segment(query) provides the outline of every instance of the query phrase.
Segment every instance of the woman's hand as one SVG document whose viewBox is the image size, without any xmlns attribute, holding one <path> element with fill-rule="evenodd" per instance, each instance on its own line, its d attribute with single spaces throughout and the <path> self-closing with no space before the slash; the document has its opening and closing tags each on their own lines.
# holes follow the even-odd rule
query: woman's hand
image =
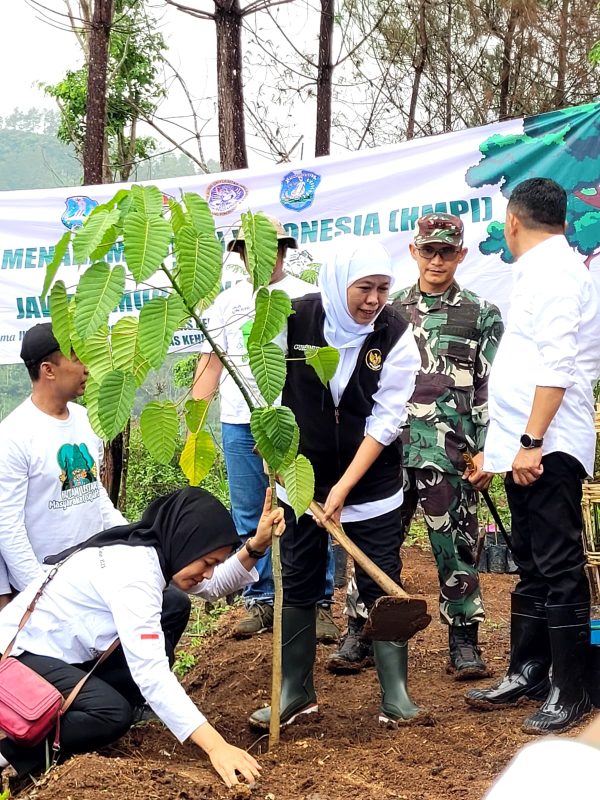
<svg viewBox="0 0 600 800">
<path fill-rule="evenodd" d="M 349 490 L 340 481 L 331 488 L 323 507 L 325 521 L 330 520 L 339 525 L 341 516 Z"/>
<path fill-rule="evenodd" d="M 261 768 L 257 761 L 249 754 L 237 747 L 224 741 L 207 753 L 214 768 L 228 788 L 240 782 L 237 773 L 241 774 L 248 784 L 253 784 L 260 776 Z"/>
<path fill-rule="evenodd" d="M 205 722 L 196 729 L 190 737 L 194 743 L 206 752 L 214 768 L 226 785 L 230 787 L 240 782 L 236 773 L 240 773 L 249 784 L 253 784 L 260 776 L 261 768 L 257 761 L 249 754 L 243 750 L 228 743 L 209 723 Z"/>
<path fill-rule="evenodd" d="M 267 488 L 265 496 L 265 501 L 262 513 L 255 533 L 252 538 L 252 547 L 261 552 L 266 550 L 271 544 L 273 532 L 273 526 L 275 526 L 274 536 L 281 536 L 285 529 L 284 513 L 282 507 L 277 507 L 271 511 L 272 496 L 272 492 L 271 488 Z"/>
</svg>

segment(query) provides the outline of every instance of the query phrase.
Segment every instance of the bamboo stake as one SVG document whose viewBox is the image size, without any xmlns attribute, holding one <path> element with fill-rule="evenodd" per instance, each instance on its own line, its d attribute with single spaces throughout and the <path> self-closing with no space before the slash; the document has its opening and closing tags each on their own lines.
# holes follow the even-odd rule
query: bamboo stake
<svg viewBox="0 0 600 800">
<path fill-rule="evenodd" d="M 280 537 L 273 535 L 271 547 L 272 565 L 272 572 L 274 584 L 274 608 L 273 631 L 272 658 L 271 709 L 268 745 L 270 749 L 279 743 L 280 736 L 282 670 L 282 611 L 283 595 L 282 572 L 280 552 Z M 277 508 L 277 503 L 275 473 L 269 468 L 269 483 L 272 493 L 272 509 Z"/>
</svg>

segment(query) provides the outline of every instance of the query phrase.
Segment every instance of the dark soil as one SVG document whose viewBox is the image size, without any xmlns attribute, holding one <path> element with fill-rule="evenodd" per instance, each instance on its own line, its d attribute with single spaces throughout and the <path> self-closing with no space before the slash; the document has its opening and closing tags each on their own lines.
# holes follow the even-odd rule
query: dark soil
<svg viewBox="0 0 600 800">
<path fill-rule="evenodd" d="M 38 800 L 210 800 L 252 797 L 256 800 L 438 800 L 479 800 L 511 757 L 529 738 L 519 730 L 521 721 L 535 707 L 532 703 L 487 714 L 468 709 L 462 697 L 469 684 L 457 683 L 446 673 L 447 633 L 437 620 L 436 574 L 431 554 L 414 547 L 406 550 L 404 574 L 407 590 L 425 595 L 435 621 L 412 640 L 410 651 L 410 678 L 412 699 L 429 709 L 436 723 L 432 726 L 409 726 L 395 731 L 377 728 L 378 686 L 374 668 L 353 676 L 333 676 L 323 668 L 332 646 L 319 645 L 315 678 L 320 708 L 319 715 L 283 731 L 280 746 L 266 754 L 266 740 L 250 732 L 245 721 L 251 711 L 269 701 L 271 638 L 270 633 L 241 642 L 229 635 L 240 609 L 225 615 L 217 633 L 204 642 L 197 664 L 184 680 L 187 690 L 210 720 L 228 740 L 250 750 L 263 766 L 263 778 L 251 793 L 248 787 L 228 791 L 195 745 L 180 745 L 160 723 L 152 722 L 135 728 L 111 750 L 74 758 L 47 774 L 34 789 L 20 794 L 19 798 L 34 797 Z M 485 574 L 482 579 L 488 619 L 480 635 L 486 659 L 496 678 L 502 674 L 507 662 L 509 635 L 509 594 L 514 581 L 513 576 Z M 335 607 L 342 628 L 341 595 Z"/>
</svg>

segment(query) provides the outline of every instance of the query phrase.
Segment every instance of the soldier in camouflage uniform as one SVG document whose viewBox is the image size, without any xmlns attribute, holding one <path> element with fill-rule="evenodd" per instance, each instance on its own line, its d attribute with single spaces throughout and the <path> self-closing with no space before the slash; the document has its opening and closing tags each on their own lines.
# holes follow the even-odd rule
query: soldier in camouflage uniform
<svg viewBox="0 0 600 800">
<path fill-rule="evenodd" d="M 478 573 L 474 560 L 474 546 L 477 536 L 477 489 L 487 488 L 492 476 L 482 471 L 483 448 L 488 421 L 487 402 L 489 372 L 504 328 L 499 310 L 470 291 L 461 289 L 454 280 L 455 271 L 468 252 L 463 246 L 463 223 L 457 216 L 435 212 L 419 218 L 414 243 L 410 245 L 410 253 L 419 266 L 420 277 L 416 285 L 403 290 L 394 297 L 394 307 L 411 322 L 423 362 L 408 409 L 408 423 L 402 432 L 403 460 L 405 472 L 402 518 L 407 531 L 418 503 L 422 507 L 439 576 L 441 621 L 449 627 L 449 670 L 457 680 L 486 676 L 488 672 L 478 647 L 478 627 L 484 616 Z M 333 671 L 349 671 L 344 665 L 364 665 L 368 656 L 365 645 L 359 642 L 359 630 L 363 621 L 354 599 L 350 596 L 348 605 L 349 627 L 347 638 L 338 652 L 332 655 L 328 667 Z M 473 453 L 476 470 L 468 476 L 465 471 L 464 452 Z"/>
</svg>

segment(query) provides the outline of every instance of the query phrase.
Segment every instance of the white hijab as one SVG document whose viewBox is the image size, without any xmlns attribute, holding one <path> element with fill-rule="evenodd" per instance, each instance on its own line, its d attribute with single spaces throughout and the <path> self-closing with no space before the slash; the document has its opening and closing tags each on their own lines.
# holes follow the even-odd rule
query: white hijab
<svg viewBox="0 0 600 800">
<path fill-rule="evenodd" d="M 350 285 L 362 278 L 373 275 L 389 276 L 393 280 L 393 273 L 390 255 L 381 243 L 374 241 L 366 242 L 362 241 L 345 242 L 336 252 L 336 256 L 327 260 L 320 268 L 319 277 L 319 286 L 325 313 L 324 336 L 328 344 L 338 349 L 359 346 L 367 335 L 373 331 L 375 318 L 372 322 L 365 324 L 358 324 L 349 313 L 347 301 L 347 290 Z"/>
</svg>

